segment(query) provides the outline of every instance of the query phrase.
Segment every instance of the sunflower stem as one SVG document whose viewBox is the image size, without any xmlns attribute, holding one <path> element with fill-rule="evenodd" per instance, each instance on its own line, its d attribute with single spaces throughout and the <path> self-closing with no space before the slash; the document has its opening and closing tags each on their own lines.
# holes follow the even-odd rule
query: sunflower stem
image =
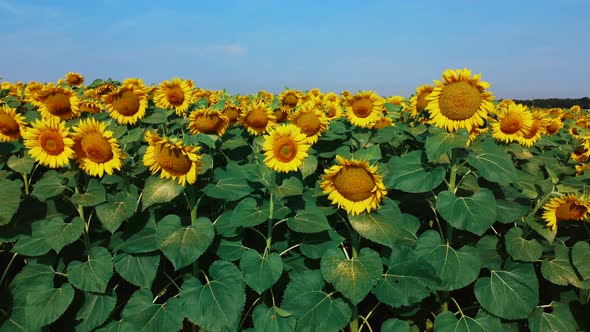
<svg viewBox="0 0 590 332">
<path fill-rule="evenodd" d="M 76 204 L 76 208 L 78 212 L 78 214 L 84 224 L 84 229 L 83 233 L 84 243 L 87 250 L 89 251 L 91 247 L 91 243 L 89 235 L 89 225 L 85 218 L 84 209 L 84 207 L 78 204 Z M 78 186 L 75 186 L 75 193 L 79 193 L 79 191 Z"/>
<path fill-rule="evenodd" d="M 267 228 L 266 248 L 264 254 L 265 258 L 270 252 L 272 241 L 273 225 L 272 223 L 274 207 L 274 197 L 272 191 L 270 194 L 270 209 L 268 218 L 267 223 L 268 223 Z"/>
<path fill-rule="evenodd" d="M 25 195 L 28 196 L 30 195 L 30 190 L 29 186 L 28 175 L 24 173 L 22 173 L 23 181 L 24 183 Z"/>
<path fill-rule="evenodd" d="M 14 253 L 5 269 L 5 270 L 0 278 L 0 285 L 2 285 L 2 283 L 4 280 L 7 274 L 10 269 L 11 266 L 15 259 L 18 254 L 16 253 Z"/>
<path fill-rule="evenodd" d="M 360 237 L 357 232 L 353 229 L 349 227 L 352 249 L 352 260 L 358 259 L 360 247 Z M 351 332 L 359 332 L 359 322 L 358 305 L 354 305 L 352 309 L 352 319 L 349 325 Z"/>
</svg>

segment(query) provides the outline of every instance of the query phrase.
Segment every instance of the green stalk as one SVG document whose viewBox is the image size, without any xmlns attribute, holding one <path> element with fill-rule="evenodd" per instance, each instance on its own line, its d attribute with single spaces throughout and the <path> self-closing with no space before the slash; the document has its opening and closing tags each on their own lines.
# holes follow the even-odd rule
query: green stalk
<svg viewBox="0 0 590 332">
<path fill-rule="evenodd" d="M 273 221 L 274 202 L 274 197 L 272 193 L 270 193 L 270 207 L 269 216 L 267 222 L 267 231 L 266 244 L 266 248 L 264 254 L 265 258 L 270 252 L 272 241 L 273 226 L 272 219 Z"/>
<path fill-rule="evenodd" d="M 24 183 L 25 195 L 28 196 L 30 195 L 30 190 L 29 186 L 28 175 L 24 173 L 22 173 L 23 181 Z"/>
<path fill-rule="evenodd" d="M 79 216 L 84 223 L 84 225 L 85 225 L 83 234 L 84 236 L 84 243 L 87 250 L 90 250 L 91 246 L 91 244 L 89 234 L 89 225 L 85 218 L 83 206 L 79 205 L 75 205 L 78 212 Z M 79 190 L 77 186 L 75 186 L 75 193 L 79 193 Z"/>
<path fill-rule="evenodd" d="M 349 227 L 352 247 L 352 260 L 358 259 L 358 256 L 360 248 L 360 236 L 356 232 L 356 231 Z M 354 305 L 352 309 L 352 319 L 350 323 L 349 322 L 349 327 L 351 332 L 359 332 L 359 322 L 358 305 Z"/>
</svg>

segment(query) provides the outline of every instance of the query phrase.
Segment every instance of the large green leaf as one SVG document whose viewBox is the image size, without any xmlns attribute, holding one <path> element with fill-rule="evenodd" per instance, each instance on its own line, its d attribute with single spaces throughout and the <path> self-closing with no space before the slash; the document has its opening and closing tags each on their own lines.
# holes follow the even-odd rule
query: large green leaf
<svg viewBox="0 0 590 332">
<path fill-rule="evenodd" d="M 289 313 L 275 306 L 269 308 L 266 305 L 262 304 L 254 308 L 252 315 L 253 323 L 256 331 L 275 332 L 290 332 L 295 330 L 296 322 L 295 318 Z"/>
<path fill-rule="evenodd" d="M 480 236 L 484 234 L 494 223 L 496 218 L 496 202 L 493 194 L 489 189 L 481 188 L 474 193 L 471 197 L 458 197 L 453 193 L 449 191 L 444 191 L 439 194 L 437 198 L 436 205 L 437 210 L 445 220 L 455 228 L 468 231 Z"/>
<path fill-rule="evenodd" d="M 202 255 L 212 242 L 215 235 L 214 228 L 208 218 L 201 217 L 194 220 L 190 226 L 183 226 L 179 217 L 175 215 L 168 215 L 161 220 L 157 225 L 157 231 L 160 242 L 160 248 L 164 254 L 172 263 L 177 270 L 196 261 Z"/>
<path fill-rule="evenodd" d="M 296 196 L 302 194 L 304 189 L 303 185 L 300 180 L 295 177 L 290 177 L 285 179 L 280 186 L 275 186 L 271 192 L 280 198 L 291 196 Z"/>
<path fill-rule="evenodd" d="M 425 165 L 424 161 L 425 157 L 423 151 L 417 150 L 409 153 L 402 157 L 392 157 L 389 161 L 388 165 L 389 171 L 384 178 L 384 182 L 387 187 L 400 190 L 411 193 L 418 193 L 427 192 L 439 186 L 443 181 L 445 177 L 445 169 L 440 166 L 432 168 Z"/>
<path fill-rule="evenodd" d="M 478 315 L 474 318 L 465 315 L 461 315 L 460 319 L 457 319 L 453 313 L 449 311 L 445 311 L 437 316 L 434 325 L 434 330 L 438 332 L 491 332 L 502 331 L 501 321 L 499 319 L 489 315 L 482 316 Z"/>
<path fill-rule="evenodd" d="M 185 315 L 190 321 L 204 329 L 212 331 L 229 330 L 237 330 L 239 322 L 246 299 L 245 294 L 243 277 L 239 269 L 234 265 L 228 262 L 222 261 L 216 261 L 210 266 L 207 281 L 203 286 L 197 278 L 190 278 L 184 281 L 180 294 L 181 300 L 184 300 Z"/>
<path fill-rule="evenodd" d="M 237 166 L 224 170 L 217 167 L 214 172 L 214 176 L 215 182 L 207 184 L 203 189 L 204 193 L 211 197 L 228 201 L 234 201 L 244 197 L 251 193 L 253 189 L 249 184 L 247 180 Z"/>
<path fill-rule="evenodd" d="M 142 210 L 145 210 L 153 204 L 169 202 L 176 197 L 183 191 L 183 187 L 174 181 L 169 179 L 162 179 L 158 177 L 151 176 L 146 179 L 141 199 L 142 203 Z"/>
<path fill-rule="evenodd" d="M 112 256 L 106 248 L 102 247 L 93 247 L 90 251 L 86 262 L 74 261 L 70 262 L 67 269 L 68 279 L 76 288 L 86 291 L 104 293 L 107 285 L 113 273 L 113 269 Z"/>
<path fill-rule="evenodd" d="M 298 210 L 295 216 L 289 218 L 287 222 L 288 227 L 292 230 L 297 232 L 304 233 L 316 233 L 332 229 L 326 217 L 319 208 L 307 206 L 304 210 Z"/>
<path fill-rule="evenodd" d="M 144 253 L 153 251 L 159 249 L 160 245 L 159 239 L 157 233 L 155 221 L 150 216 L 150 218 L 144 227 L 137 232 L 131 234 L 125 233 L 125 236 L 129 236 L 125 240 L 123 248 L 126 252 L 131 253 Z"/>
<path fill-rule="evenodd" d="M 141 255 L 129 254 L 124 252 L 120 252 L 114 256 L 113 261 L 116 272 L 129 282 L 137 286 L 150 289 L 156 276 L 160 261 L 160 254 L 150 255 Z"/>
<path fill-rule="evenodd" d="M 123 331 L 143 331 L 148 332 L 173 331 L 177 331 L 181 330 L 184 317 L 184 313 L 183 304 L 181 300 L 177 298 L 170 298 L 165 304 L 154 304 L 151 291 L 147 289 L 139 289 L 133 295 L 126 304 L 122 314 L 123 325 L 121 327 Z"/>
<path fill-rule="evenodd" d="M 90 293 L 84 293 L 84 303 L 76 315 L 76 320 L 83 320 L 76 327 L 76 331 L 91 331 L 105 322 L 115 307 L 117 300 L 115 296 L 94 294 Z"/>
<path fill-rule="evenodd" d="M 41 327 L 49 324 L 57 320 L 67 309 L 70 305 L 74 297 L 74 288 L 68 283 L 64 283 L 61 288 L 52 288 L 31 292 L 27 295 L 26 302 L 25 313 L 28 321 L 31 325 Z"/>
<path fill-rule="evenodd" d="M 302 165 L 301 165 L 300 169 L 302 176 L 303 180 L 304 179 L 311 175 L 315 173 L 317 169 L 318 162 L 317 158 L 313 155 L 308 155 L 308 157 L 304 160 Z"/>
<path fill-rule="evenodd" d="M 503 259 L 499 251 L 499 240 L 497 236 L 491 235 L 487 235 L 479 239 L 477 246 L 480 253 L 481 263 L 481 268 L 493 269 L 495 270 L 500 269 L 503 262 Z"/>
<path fill-rule="evenodd" d="M 503 270 L 490 270 L 490 277 L 484 277 L 479 279 L 474 286 L 474 292 L 478 301 L 485 310 L 498 317 L 506 319 L 525 319 L 531 314 L 538 304 L 539 298 L 539 283 L 532 263 L 521 263 L 508 260 Z"/>
<path fill-rule="evenodd" d="M 430 127 L 428 136 L 425 143 L 425 150 L 430 162 L 437 162 L 442 155 L 455 148 L 465 148 L 468 138 L 467 132 L 463 130 L 457 131 L 459 132 L 450 133 L 444 130 L 434 127 Z"/>
<path fill-rule="evenodd" d="M 271 287 L 278 281 L 283 271 L 283 265 L 282 260 L 278 253 L 272 253 L 267 256 L 263 256 L 254 250 L 247 250 L 242 255 L 240 262 L 240 268 L 242 271 L 246 284 L 260 294 L 265 290 Z"/>
<path fill-rule="evenodd" d="M 510 183 L 515 181 L 517 177 L 516 170 L 513 164 L 511 156 L 501 148 L 491 141 L 486 141 L 482 143 L 475 143 L 472 147 L 467 159 L 468 163 L 477 169 L 481 175 L 488 181 L 500 183 Z"/>
<path fill-rule="evenodd" d="M 213 245 L 211 246 L 215 248 L 215 254 L 224 260 L 231 261 L 236 261 L 240 259 L 244 251 L 249 249 L 242 244 L 242 236 L 238 236 L 230 239 L 216 237 Z"/>
<path fill-rule="evenodd" d="M 53 287 L 55 272 L 51 266 L 43 264 L 34 263 L 30 263 L 25 265 L 21 271 L 14 277 L 10 284 L 10 288 L 14 290 L 18 288 L 28 289 L 37 288 L 44 290 Z"/>
<path fill-rule="evenodd" d="M 17 157 L 16 155 L 12 155 L 7 162 L 7 166 L 12 170 L 18 173 L 26 174 L 30 174 L 34 166 L 35 161 L 29 154 L 25 154 L 22 158 Z"/>
<path fill-rule="evenodd" d="M 0 179 L 0 188 L 3 188 L 0 192 L 0 225 L 4 225 L 9 223 L 14 215 L 17 211 L 21 202 L 21 190 L 24 183 L 20 180 L 16 180 Z"/>
<path fill-rule="evenodd" d="M 528 325 L 530 328 L 531 332 L 560 331 L 576 331 L 577 329 L 576 322 L 567 304 L 563 304 L 555 301 L 550 303 L 552 310 L 551 312 L 545 312 L 543 307 L 537 307 L 528 319 Z"/>
<path fill-rule="evenodd" d="M 109 232 L 113 233 L 121 226 L 122 222 L 133 216 L 136 208 L 138 199 L 137 195 L 127 192 L 120 192 L 114 199 L 100 205 L 96 206 L 95 210 L 98 218 L 102 224 Z"/>
<path fill-rule="evenodd" d="M 71 197 L 72 203 L 82 206 L 95 206 L 106 201 L 106 191 L 103 185 L 96 179 L 91 179 L 87 187 L 86 192 L 82 193 L 76 193 Z"/>
<path fill-rule="evenodd" d="M 237 204 L 232 213 L 232 223 L 234 223 L 246 227 L 252 227 L 260 224 L 268 220 L 270 211 L 262 206 L 259 207 L 257 201 L 253 198 L 249 197 L 242 200 Z"/>
<path fill-rule="evenodd" d="M 411 330 L 409 325 L 406 321 L 394 318 L 391 318 L 387 320 L 381 325 L 381 331 L 384 332 L 410 332 L 413 330 Z"/>
<path fill-rule="evenodd" d="M 45 220 L 34 222 L 31 225 L 31 235 L 21 235 L 12 250 L 14 252 L 22 255 L 29 256 L 35 256 L 33 257 L 44 255 L 52 249 L 51 245 L 46 241 L 44 227 Z"/>
<path fill-rule="evenodd" d="M 42 202 L 44 202 L 48 199 L 56 196 L 62 194 L 67 187 L 65 184 L 66 180 L 63 176 L 59 174 L 54 170 L 51 170 L 44 172 L 43 176 L 33 185 L 33 189 L 31 195 L 37 198 Z"/>
<path fill-rule="evenodd" d="M 590 279 L 590 245 L 588 242 L 580 241 L 573 246 L 572 251 L 572 261 L 575 268 L 584 280 Z"/>
<path fill-rule="evenodd" d="M 344 328 L 348 323 L 352 313 L 348 304 L 339 298 L 333 298 L 333 295 L 325 291 L 325 283 L 319 271 L 315 270 L 308 270 L 308 271 L 295 275 L 286 287 L 281 305 L 281 308 L 293 314 L 297 320 L 296 331 L 338 331 Z"/>
<path fill-rule="evenodd" d="M 527 205 L 520 204 L 514 201 L 505 200 L 501 199 L 496 199 L 496 220 L 502 223 L 510 223 L 514 222 L 525 215 L 529 212 L 531 208 Z"/>
<path fill-rule="evenodd" d="M 472 283 L 478 277 L 481 265 L 481 260 L 479 252 L 475 247 L 466 245 L 456 250 L 447 243 L 442 241 L 438 233 L 432 230 L 423 233 L 417 241 L 415 252 L 418 256 L 423 258 L 435 268 L 436 274 L 441 280 L 440 290 L 445 290 L 449 291 L 462 288 Z"/>
<path fill-rule="evenodd" d="M 328 249 L 321 259 L 320 269 L 323 276 L 326 281 L 333 284 L 335 289 L 339 291 L 345 296 L 350 299 L 352 303 L 356 305 L 365 298 L 379 279 L 383 270 L 383 266 L 379 254 L 371 249 L 367 248 L 362 248 L 358 256 L 347 259 L 342 251 L 337 249 Z"/>
<path fill-rule="evenodd" d="M 544 259 L 541 265 L 541 272 L 544 278 L 557 285 L 565 286 L 569 284 L 579 288 L 590 288 L 590 280 L 581 281 L 575 271 L 569 256 L 570 249 L 562 243 L 560 243 L 554 247 L 554 253 L 555 255 L 553 259 Z"/>
<path fill-rule="evenodd" d="M 39 224 L 41 231 L 41 235 L 50 246 L 54 250 L 59 253 L 63 247 L 76 241 L 82 234 L 84 228 L 84 224 L 81 218 L 75 216 L 70 223 L 66 223 L 61 217 L 56 217 L 49 220 L 44 221 Z"/>
<path fill-rule="evenodd" d="M 434 290 L 438 289 L 440 281 L 436 276 L 436 272 L 432 266 L 423 259 L 418 257 L 411 248 L 404 246 L 396 246 L 386 261 L 387 268 L 383 274 L 381 279 L 372 291 L 379 300 L 393 307 L 409 306 L 419 302 L 430 295 Z"/>
<path fill-rule="evenodd" d="M 517 227 L 513 227 L 506 233 L 505 238 L 505 244 L 507 253 L 515 260 L 531 262 L 537 261 L 541 256 L 543 251 L 543 247 L 536 239 L 528 240 L 522 238 L 523 233 L 522 229 Z"/>
</svg>

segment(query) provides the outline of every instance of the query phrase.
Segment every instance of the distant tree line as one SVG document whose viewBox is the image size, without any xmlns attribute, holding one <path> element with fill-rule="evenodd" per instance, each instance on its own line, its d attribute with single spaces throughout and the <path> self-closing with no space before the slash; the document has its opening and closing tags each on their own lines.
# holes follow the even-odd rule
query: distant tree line
<svg viewBox="0 0 590 332">
<path fill-rule="evenodd" d="M 551 108 L 570 108 L 575 105 L 579 105 L 583 109 L 590 109 L 590 97 L 585 97 L 583 98 L 572 99 L 568 98 L 564 99 L 560 98 L 541 99 L 525 100 L 518 100 L 514 99 L 515 102 L 526 105 L 530 107 Z"/>
</svg>

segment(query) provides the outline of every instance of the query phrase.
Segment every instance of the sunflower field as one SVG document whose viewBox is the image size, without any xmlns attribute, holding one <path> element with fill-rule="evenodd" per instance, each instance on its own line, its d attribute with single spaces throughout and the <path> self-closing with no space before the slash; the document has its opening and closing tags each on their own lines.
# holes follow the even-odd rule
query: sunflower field
<svg viewBox="0 0 590 332">
<path fill-rule="evenodd" d="M 447 70 L 434 84 L 419 86 L 412 96 L 380 96 L 372 91 L 328 93 L 287 88 L 278 95 L 264 91 L 248 96 L 198 88 L 192 80 L 176 78 L 148 87 L 140 78 L 97 80 L 86 86 L 82 74 L 70 73 L 55 83 L 1 83 L 0 97 L 0 331 L 548 331 L 582 331 L 590 329 L 590 189 L 590 112 L 575 106 L 570 109 L 535 109 L 507 100 L 496 100 L 489 83 L 467 69 Z"/>
</svg>

